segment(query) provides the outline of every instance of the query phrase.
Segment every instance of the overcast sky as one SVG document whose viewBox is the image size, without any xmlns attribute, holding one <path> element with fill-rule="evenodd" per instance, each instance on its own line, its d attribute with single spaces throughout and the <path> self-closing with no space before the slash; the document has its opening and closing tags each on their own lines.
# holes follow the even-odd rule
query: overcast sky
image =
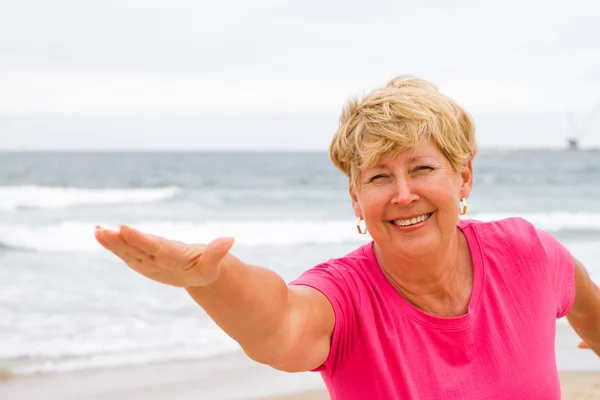
<svg viewBox="0 0 600 400">
<path fill-rule="evenodd" d="M 572 110 L 576 127 L 587 132 L 582 144 L 600 146 L 600 2 L 536 0 L 484 2 L 436 0 L 420 2 L 331 0 L 275 1 L 129 0 L 107 1 L 58 0 L 0 0 L 0 149 L 238 149 L 325 149 L 337 125 L 340 110 L 346 98 L 381 85 L 396 75 L 409 73 L 428 79 L 468 108 L 477 124 L 481 147 L 563 146 L 569 131 L 568 110 Z"/>
</svg>

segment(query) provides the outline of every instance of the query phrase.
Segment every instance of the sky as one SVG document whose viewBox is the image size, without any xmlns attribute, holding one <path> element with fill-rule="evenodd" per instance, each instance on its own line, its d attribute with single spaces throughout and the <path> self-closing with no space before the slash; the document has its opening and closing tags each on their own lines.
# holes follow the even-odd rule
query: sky
<svg viewBox="0 0 600 400">
<path fill-rule="evenodd" d="M 583 135 L 582 146 L 600 146 L 600 1 L 509 0 L 488 2 L 433 0 L 424 2 L 331 0 L 278 1 L 258 0 L 131 0 L 107 1 L 57 0 L 0 0 L 0 150 L 325 150 L 337 126 L 340 111 L 347 98 L 368 92 L 400 74 L 411 74 L 430 80 L 465 107 L 476 121 L 478 141 L 481 147 L 561 147 L 572 132 Z"/>
</svg>

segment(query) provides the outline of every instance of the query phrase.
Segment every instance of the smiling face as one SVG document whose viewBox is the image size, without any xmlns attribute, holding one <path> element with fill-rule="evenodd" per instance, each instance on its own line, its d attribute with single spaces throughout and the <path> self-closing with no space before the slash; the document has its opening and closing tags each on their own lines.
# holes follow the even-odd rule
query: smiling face
<svg viewBox="0 0 600 400">
<path fill-rule="evenodd" d="M 470 160 L 461 171 L 455 171 L 448 160 L 433 141 L 429 140 L 410 150 L 402 152 L 397 157 L 382 157 L 376 166 L 360 171 L 359 184 L 357 188 L 350 188 L 353 206 L 356 216 L 364 219 L 368 230 L 378 247 L 388 255 L 397 255 L 403 258 L 417 259 L 448 246 L 456 233 L 460 200 L 469 196 L 472 184 L 472 164 Z"/>
</svg>

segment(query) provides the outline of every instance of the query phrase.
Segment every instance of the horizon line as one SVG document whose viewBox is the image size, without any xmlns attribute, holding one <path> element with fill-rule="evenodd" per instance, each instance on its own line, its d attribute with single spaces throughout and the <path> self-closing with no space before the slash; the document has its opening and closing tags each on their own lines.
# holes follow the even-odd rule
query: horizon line
<svg viewBox="0 0 600 400">
<path fill-rule="evenodd" d="M 222 148 L 204 149 L 177 148 L 171 149 L 162 149 L 118 148 L 113 149 L 107 148 L 92 149 L 80 148 L 71 149 L 33 148 L 0 148 L 0 153 L 159 153 L 163 154 L 174 153 L 271 153 L 327 153 L 329 149 L 302 148 L 296 149 L 284 148 L 262 149 L 258 148 L 238 149 L 226 149 Z M 584 146 L 576 150 L 571 150 L 566 146 L 524 146 L 520 147 L 508 146 L 479 146 L 479 152 L 499 152 L 534 151 L 560 151 L 577 153 L 578 152 L 591 152 L 600 151 L 600 145 L 595 146 Z"/>
</svg>

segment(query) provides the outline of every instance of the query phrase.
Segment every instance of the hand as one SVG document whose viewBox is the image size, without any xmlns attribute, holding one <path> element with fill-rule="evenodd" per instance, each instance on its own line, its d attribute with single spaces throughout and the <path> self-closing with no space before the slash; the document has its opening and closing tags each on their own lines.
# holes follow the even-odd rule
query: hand
<svg viewBox="0 0 600 400">
<path fill-rule="evenodd" d="M 96 226 L 95 239 L 104 247 L 119 257 L 130 267 L 137 272 L 157 282 L 179 287 L 198 287 L 207 286 L 214 282 L 219 275 L 222 264 L 233 244 L 233 238 L 218 238 L 207 245 L 197 244 L 187 244 L 144 233 L 127 226 L 121 226 L 118 232 Z"/>
<path fill-rule="evenodd" d="M 578 347 L 580 349 L 591 349 L 591 348 L 586 342 L 582 341 L 578 344 L 577 348 Z"/>
</svg>

